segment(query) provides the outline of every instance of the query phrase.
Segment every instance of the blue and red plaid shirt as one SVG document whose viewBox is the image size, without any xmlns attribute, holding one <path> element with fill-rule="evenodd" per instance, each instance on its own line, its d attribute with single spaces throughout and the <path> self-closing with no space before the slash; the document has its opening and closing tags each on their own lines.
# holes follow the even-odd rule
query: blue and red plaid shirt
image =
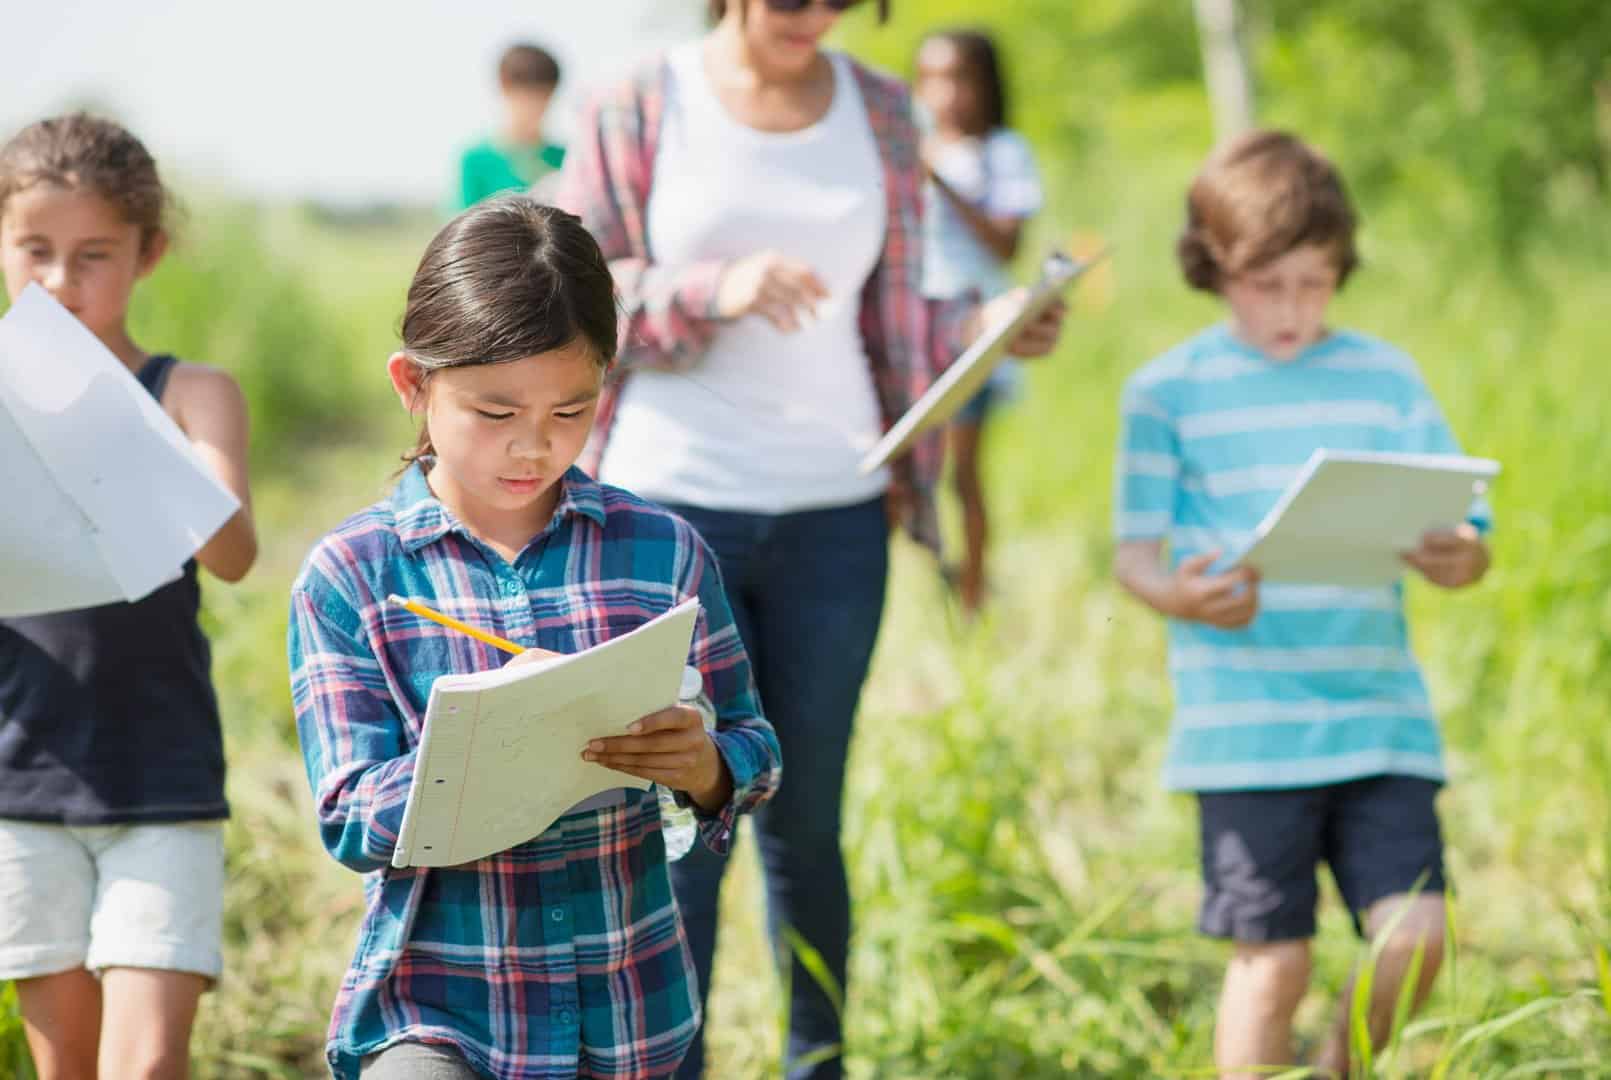
<svg viewBox="0 0 1611 1080">
<path fill-rule="evenodd" d="M 689 654 L 718 713 L 715 742 L 733 776 L 734 796 L 720 812 L 700 819 L 703 840 L 720 851 L 730 842 L 737 818 L 768 798 L 780 780 L 779 744 L 761 712 L 752 675 L 713 557 L 690 525 L 645 501 L 570 469 L 551 523 L 510 563 L 468 533 L 432 493 L 418 464 L 406 471 L 392 496 L 351 517 L 313 548 L 292 590 L 289 645 L 293 702 L 323 842 L 337 861 L 365 875 L 366 909 L 354 958 L 337 996 L 326 1051 L 335 1077 L 356 1078 L 362 1057 L 399 1042 L 448 1044 L 478 1069 L 499 1078 L 670 1076 L 700 1023 L 697 992 L 668 877 L 657 801 L 652 791 L 626 790 L 621 804 L 565 816 L 537 838 L 482 861 L 446 869 L 390 868 L 430 691 L 437 676 L 498 667 L 506 658 L 487 645 L 387 605 L 388 593 L 409 596 L 528 647 L 573 653 L 624 633 L 693 596 L 703 605 Z"/>
</svg>

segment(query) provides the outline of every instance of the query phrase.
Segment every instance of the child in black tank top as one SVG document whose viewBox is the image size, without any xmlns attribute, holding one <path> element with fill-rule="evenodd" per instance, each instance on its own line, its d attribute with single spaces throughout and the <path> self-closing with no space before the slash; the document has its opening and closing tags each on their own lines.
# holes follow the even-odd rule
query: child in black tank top
<svg viewBox="0 0 1611 1080">
<path fill-rule="evenodd" d="M 210 678 L 208 644 L 199 627 L 198 564 L 227 581 L 240 580 L 257 555 L 245 466 L 246 416 L 242 395 L 231 375 L 140 350 L 129 336 L 125 316 L 134 284 L 156 267 L 167 245 L 162 218 L 166 198 L 154 164 L 140 142 L 115 124 L 79 115 L 36 122 L 0 147 L 0 264 L 9 296 L 37 282 L 95 333 L 176 421 L 206 463 L 239 499 L 242 507 L 197 553 L 178 578 L 137 601 L 0 621 L 0 941 L 0 980 L 15 979 L 34 1060 L 43 1075 L 146 1075 L 162 1061 L 185 1061 L 198 997 L 219 973 L 223 877 L 224 764 L 218 710 Z"/>
</svg>

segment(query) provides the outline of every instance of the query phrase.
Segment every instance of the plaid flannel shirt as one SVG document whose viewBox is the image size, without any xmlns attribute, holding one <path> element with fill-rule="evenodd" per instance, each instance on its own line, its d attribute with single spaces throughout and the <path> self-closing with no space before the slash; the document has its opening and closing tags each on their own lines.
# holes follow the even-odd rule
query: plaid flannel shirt
<svg viewBox="0 0 1611 1080">
<path fill-rule="evenodd" d="M 446 869 L 390 868 L 430 691 L 438 675 L 499 667 L 505 658 L 487 645 L 385 604 L 389 592 L 410 596 L 523 645 L 573 653 L 623 633 L 693 596 L 702 604 L 688 662 L 701 670 L 718 715 L 715 741 L 734 779 L 734 797 L 718 814 L 700 816 L 703 841 L 720 851 L 730 842 L 737 816 L 769 798 L 780 778 L 779 745 L 760 711 L 751 671 L 712 554 L 689 525 L 662 509 L 570 469 L 553 520 L 511 564 L 470 535 L 433 495 L 418 464 L 406 471 L 392 496 L 349 519 L 313 548 L 292 591 L 289 645 L 293 701 L 322 840 L 336 860 L 365 875 L 366 909 L 355 955 L 335 1002 L 326 1054 L 337 1078 L 355 1078 L 363 1056 L 402 1040 L 452 1045 L 477 1069 L 499 1078 L 668 1077 L 682 1057 L 699 1023 L 697 992 L 667 872 L 655 793 L 629 790 L 623 804 L 566 816 L 539 837 L 479 862 Z"/>
<path fill-rule="evenodd" d="M 608 261 L 626 312 L 617 371 L 605 391 L 583 465 L 595 474 L 608 439 L 622 382 L 638 364 L 673 371 L 693 369 L 723 324 L 716 312 L 717 285 L 726 263 L 713 260 L 678 266 L 658 265 L 647 243 L 647 210 L 666 94 L 667 67 L 663 57 L 644 66 L 623 83 L 596 96 L 586 105 L 576 138 L 570 144 L 554 203 L 578 215 L 597 239 Z M 922 168 L 910 92 L 898 81 L 851 62 L 882 162 L 888 224 L 881 258 L 863 288 L 859 321 L 886 430 L 916 401 L 963 348 L 961 325 L 976 303 L 975 295 L 947 302 L 925 299 L 922 292 Z M 942 457 L 941 434 L 934 432 L 893 465 L 896 482 L 911 491 L 905 525 L 914 538 L 938 551 L 939 537 L 933 497 Z"/>
</svg>

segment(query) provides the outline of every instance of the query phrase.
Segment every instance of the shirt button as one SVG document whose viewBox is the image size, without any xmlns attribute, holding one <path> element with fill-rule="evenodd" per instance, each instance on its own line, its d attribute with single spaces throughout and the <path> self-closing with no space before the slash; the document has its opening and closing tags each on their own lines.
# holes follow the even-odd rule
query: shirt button
<svg viewBox="0 0 1611 1080">
<path fill-rule="evenodd" d="M 569 1009 L 562 1009 L 558 1014 L 558 1021 L 562 1024 L 568 1025 L 574 1022 L 575 1018 L 574 1012 Z"/>
<path fill-rule="evenodd" d="M 519 581 L 512 579 L 506 579 L 503 584 L 503 589 L 506 594 L 515 595 L 522 591 L 522 586 Z"/>
<path fill-rule="evenodd" d="M 563 909 L 559 908 L 554 908 L 551 912 L 551 919 L 556 923 L 565 921 L 565 913 Z"/>
</svg>

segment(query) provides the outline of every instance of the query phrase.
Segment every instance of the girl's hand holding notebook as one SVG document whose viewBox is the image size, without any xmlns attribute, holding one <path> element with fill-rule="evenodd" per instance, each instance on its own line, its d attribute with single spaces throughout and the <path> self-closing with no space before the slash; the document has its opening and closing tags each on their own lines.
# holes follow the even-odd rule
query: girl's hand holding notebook
<svg viewBox="0 0 1611 1080">
<path fill-rule="evenodd" d="M 594 739 L 582 755 L 585 760 L 684 792 L 704 810 L 715 810 L 732 796 L 732 778 L 704 725 L 699 710 L 678 704 L 652 713 L 629 725 L 628 735 Z"/>
</svg>

